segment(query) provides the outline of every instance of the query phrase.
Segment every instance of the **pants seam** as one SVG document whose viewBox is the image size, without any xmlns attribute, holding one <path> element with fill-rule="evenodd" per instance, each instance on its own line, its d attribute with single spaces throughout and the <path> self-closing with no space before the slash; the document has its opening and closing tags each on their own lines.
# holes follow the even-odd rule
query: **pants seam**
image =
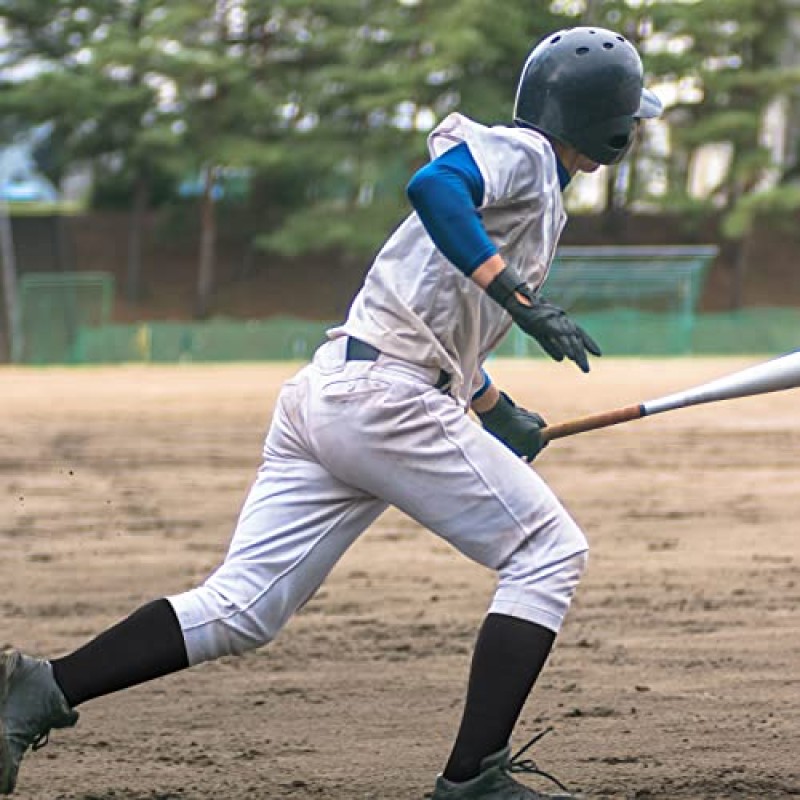
<svg viewBox="0 0 800 800">
<path fill-rule="evenodd" d="M 433 414 L 428 407 L 428 399 L 423 394 L 422 399 L 426 415 L 433 420 L 440 429 L 445 439 L 451 443 L 459 452 L 464 460 L 469 466 L 473 474 L 492 495 L 504 510 L 522 536 L 514 549 L 518 547 L 532 535 L 525 527 L 521 521 L 501 496 L 488 481 L 470 458 L 459 442 L 450 436 L 446 427 L 437 415 Z M 509 553 L 503 554 L 501 558 L 493 568 L 497 570 L 515 550 L 511 550 Z"/>
<path fill-rule="evenodd" d="M 272 588 L 304 563 L 307 559 L 331 531 L 334 525 L 331 525 L 317 537 L 300 558 L 273 579 L 246 604 L 235 609 L 232 613 L 216 617 L 181 628 L 186 632 L 192 632 L 204 627 L 218 623 L 223 623 L 230 619 L 246 613 L 264 597 Z M 352 515 L 354 509 L 348 509 L 342 520 L 336 521 L 340 524 Z M 214 588 L 209 585 L 213 580 L 213 574 L 202 586 L 209 588 Z M 239 559 L 226 559 L 221 566 L 234 562 Z"/>
</svg>

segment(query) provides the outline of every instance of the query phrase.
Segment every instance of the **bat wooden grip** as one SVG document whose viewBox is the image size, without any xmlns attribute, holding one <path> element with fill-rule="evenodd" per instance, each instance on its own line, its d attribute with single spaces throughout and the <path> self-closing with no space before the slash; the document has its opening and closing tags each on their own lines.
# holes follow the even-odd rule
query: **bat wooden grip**
<svg viewBox="0 0 800 800">
<path fill-rule="evenodd" d="M 643 405 L 637 404 L 587 416 L 545 427 L 541 432 L 545 442 L 583 432 L 610 426 L 638 419 L 645 416 L 645 410 Z"/>
</svg>

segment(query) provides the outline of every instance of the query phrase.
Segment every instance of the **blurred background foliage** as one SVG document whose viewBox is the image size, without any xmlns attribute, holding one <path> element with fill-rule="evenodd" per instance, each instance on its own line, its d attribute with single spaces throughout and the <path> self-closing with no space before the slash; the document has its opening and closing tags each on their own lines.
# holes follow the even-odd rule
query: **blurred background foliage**
<svg viewBox="0 0 800 800">
<path fill-rule="evenodd" d="M 196 210 L 199 232 L 196 316 L 206 315 L 214 282 L 214 254 L 219 224 L 235 224 L 253 248 L 287 255 L 332 252 L 360 259 L 374 250 L 407 211 L 404 188 L 412 172 L 426 159 L 425 134 L 455 109 L 487 124 L 509 124 L 518 74 L 532 45 L 551 30 L 577 25 L 599 25 L 621 31 L 639 46 L 644 58 L 648 80 L 668 105 L 664 123 L 649 131 L 624 167 L 604 171 L 604 186 L 572 196 L 574 208 L 612 216 L 637 211 L 672 211 L 696 218 L 721 213 L 724 234 L 743 243 L 758 218 L 794 223 L 800 202 L 797 175 L 800 122 L 800 3 L 795 0 L 717 0 L 709 2 L 642 0 L 279 0 L 4 0 L 0 14 L 4 42 L 0 74 L 0 142 L 10 143 L 30 129 L 47 131 L 35 150 L 36 165 L 57 187 L 78 170 L 91 175 L 90 207 L 128 207 L 131 217 L 126 293 L 134 301 L 140 291 L 142 220 L 150 210 Z"/>
</svg>

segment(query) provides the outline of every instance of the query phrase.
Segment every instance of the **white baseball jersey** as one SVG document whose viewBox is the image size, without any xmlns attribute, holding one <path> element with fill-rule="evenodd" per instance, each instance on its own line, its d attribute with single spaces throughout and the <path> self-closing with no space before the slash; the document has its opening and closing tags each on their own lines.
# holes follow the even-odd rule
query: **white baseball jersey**
<svg viewBox="0 0 800 800">
<path fill-rule="evenodd" d="M 417 214 L 412 212 L 398 228 L 378 254 L 344 324 L 329 331 L 330 338 L 351 335 L 368 342 L 386 354 L 421 366 L 441 368 L 452 376 L 451 394 L 464 406 L 481 384 L 480 365 L 511 328 L 510 316 L 443 256 L 426 232 Z M 480 210 L 487 233 L 505 259 L 536 290 L 545 280 L 566 220 L 554 153 L 548 142 L 537 131 L 521 128 L 484 126 L 454 112 L 429 135 L 429 152 L 435 158 L 461 142 L 467 144 L 482 174 L 486 192 Z"/>
</svg>

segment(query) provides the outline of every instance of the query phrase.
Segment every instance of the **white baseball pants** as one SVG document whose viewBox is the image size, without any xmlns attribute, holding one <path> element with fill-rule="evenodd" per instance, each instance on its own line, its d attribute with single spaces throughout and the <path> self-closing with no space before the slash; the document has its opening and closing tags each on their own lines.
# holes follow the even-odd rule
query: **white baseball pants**
<svg viewBox="0 0 800 800">
<path fill-rule="evenodd" d="M 345 361 L 345 338 L 324 343 L 311 363 L 283 386 L 265 444 L 263 463 L 243 507 L 224 563 L 199 587 L 170 599 L 183 629 L 190 665 L 255 648 L 273 640 L 295 611 L 311 597 L 349 546 L 390 504 L 398 508 L 475 561 L 498 572 L 499 582 L 489 611 L 520 617 L 558 632 L 584 568 L 588 546 L 584 535 L 539 475 L 475 423 L 453 399 L 432 387 L 439 373 L 382 356 L 376 361 Z"/>
</svg>

